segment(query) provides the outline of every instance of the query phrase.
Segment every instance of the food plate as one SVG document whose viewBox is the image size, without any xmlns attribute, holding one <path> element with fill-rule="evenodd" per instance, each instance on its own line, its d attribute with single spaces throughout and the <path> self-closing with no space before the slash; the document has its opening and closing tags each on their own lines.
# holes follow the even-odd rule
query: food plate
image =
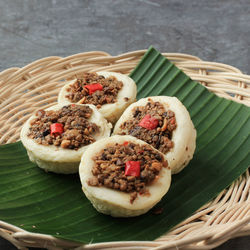
<svg viewBox="0 0 250 250">
<path fill-rule="evenodd" d="M 56 102 L 58 91 L 65 84 L 64 79 L 70 80 L 84 71 L 93 71 L 110 70 L 128 74 L 137 64 L 143 55 L 147 63 L 138 67 L 131 75 L 139 85 L 139 98 L 151 94 L 167 93 L 171 95 L 175 94 L 184 99 L 184 103 L 189 108 L 196 99 L 205 100 L 202 107 L 206 109 L 212 98 L 212 104 L 217 108 L 216 99 L 202 87 L 196 85 L 157 52 L 152 47 L 148 52 L 144 51 L 131 52 L 115 57 L 110 56 L 104 52 L 91 52 L 74 55 L 67 58 L 50 57 L 39 60 L 21 69 L 13 68 L 2 72 L 0 76 L 1 84 L 1 96 L 2 102 L 0 107 L 1 117 L 1 137 L 0 142 L 4 144 L 18 140 L 21 126 L 34 110 L 50 106 Z M 193 214 L 195 206 L 186 206 L 183 216 L 178 218 L 180 224 L 156 241 L 150 241 L 159 236 L 159 231 L 143 231 L 140 237 L 130 237 L 125 233 L 114 240 L 136 240 L 136 241 L 97 243 L 90 245 L 85 245 L 84 249 L 105 246 L 119 249 L 123 247 L 140 246 L 146 248 L 159 247 L 170 248 L 174 246 L 180 246 L 200 248 L 212 248 L 233 237 L 250 234 L 249 221 L 249 173 L 248 171 L 228 188 L 218 194 L 216 198 L 205 205 Z M 246 84 L 250 82 L 250 77 L 242 73 L 233 67 L 215 63 L 204 62 L 193 56 L 178 54 L 163 54 L 173 62 L 193 79 L 199 81 L 210 90 L 221 96 L 249 105 L 249 90 Z M 12 204 L 2 201 L 0 209 L 0 219 L 5 218 L 5 222 L 1 222 L 1 235 L 19 246 L 54 247 L 68 247 L 79 246 L 83 243 L 75 243 L 69 235 L 74 234 L 74 226 L 70 227 L 67 223 L 67 216 L 64 222 L 72 232 L 62 236 L 53 229 L 49 221 L 41 228 L 35 223 L 28 225 L 22 225 L 21 219 L 17 227 L 6 222 L 10 222 L 12 216 L 11 209 L 6 209 L 7 205 Z M 244 168 L 246 159 L 241 153 L 249 144 L 248 134 L 244 130 L 249 123 L 249 116 L 243 116 L 246 118 L 236 123 L 228 121 L 234 129 L 235 133 L 243 134 L 244 143 L 240 144 L 240 150 L 235 158 L 243 157 L 236 172 L 240 176 Z M 249 110 L 244 106 L 220 99 L 222 103 L 220 115 L 214 121 L 221 119 L 224 113 L 231 118 L 241 116 L 242 110 Z M 23 156 L 23 150 L 20 144 L 10 144 L 1 148 L 2 164 L 4 159 L 9 153 L 13 158 L 13 154 Z M 161 75 L 160 79 L 164 79 L 166 67 L 172 74 L 163 90 L 159 89 L 160 84 L 154 85 L 155 81 L 154 77 L 156 73 Z M 207 193 L 203 193 L 197 208 L 212 198 L 211 193 L 207 189 Z M 164 219 L 163 215 L 158 215 L 153 220 L 159 220 L 163 226 L 170 222 Z M 201 108 L 198 104 L 189 110 L 192 116 L 196 111 L 197 115 Z M 169 82 L 175 82 L 179 80 L 180 84 L 177 89 L 178 93 L 174 93 L 175 89 Z M 97 240 L 90 237 L 88 242 L 100 242 L 103 237 L 97 235 Z M 176 179 L 175 186 L 185 177 L 185 171 Z M 151 83 L 145 83 L 145 76 L 146 72 L 148 80 L 151 76 Z M 174 204 L 181 206 L 181 199 L 177 199 Z M 19 201 L 19 205 L 25 203 L 25 197 Z M 110 218 L 102 217 L 103 221 L 110 221 Z M 234 106 L 227 111 L 223 107 Z M 227 185 L 222 179 L 221 184 L 228 186 L 231 180 Z M 173 226 L 178 221 L 173 217 Z M 56 238 L 48 234 L 64 238 L 62 239 Z M 111 241 L 109 237 L 102 241 Z M 183 221 L 188 213 L 189 218 Z M 7 169 L 9 164 L 3 163 Z M 6 173 L 2 172 L 3 180 Z M 51 176 L 51 186 L 54 180 Z M 122 221 L 115 226 L 122 225 Z M 82 217 L 76 214 L 79 220 Z M 222 131 L 228 131 L 224 127 Z M 64 241 L 65 238 L 72 241 Z M 230 93 L 236 95 L 231 97 Z M 140 81 L 147 85 L 140 84 Z M 206 129 L 210 127 L 206 125 Z M 231 153 L 235 153 L 234 149 Z"/>
</svg>

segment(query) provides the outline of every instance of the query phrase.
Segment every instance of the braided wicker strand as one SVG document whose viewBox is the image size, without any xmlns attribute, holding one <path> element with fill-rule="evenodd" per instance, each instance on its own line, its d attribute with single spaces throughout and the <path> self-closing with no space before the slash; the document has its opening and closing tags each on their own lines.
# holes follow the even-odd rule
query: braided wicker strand
<svg viewBox="0 0 250 250">
<path fill-rule="evenodd" d="M 223 191 L 212 201 L 201 208 L 193 215 L 178 225 L 172 230 L 155 241 L 113 242 L 83 245 L 77 243 L 59 239 L 48 235 L 31 233 L 0 220 L 0 236 L 11 242 L 18 248 L 23 250 L 29 247 L 41 247 L 53 250 L 57 250 L 65 248 L 91 249 L 169 249 L 177 247 L 183 249 L 211 249 L 234 237 L 250 235 L 250 182 L 249 169 L 227 189 Z M 129 74 L 139 61 L 146 51 L 141 50 L 110 57 L 106 52 L 96 51 L 77 54 L 65 58 L 57 57 L 47 57 L 34 62 L 22 68 L 11 68 L 0 73 L 0 144 L 10 143 L 19 140 L 19 133 L 24 122 L 30 117 L 32 113 L 41 108 L 45 108 L 55 104 L 60 87 L 64 86 L 64 81 L 79 77 L 83 72 L 92 71 L 109 70 Z M 198 81 L 207 88 L 219 96 L 250 106 L 250 76 L 231 66 L 219 63 L 203 61 L 196 57 L 187 54 L 169 53 L 162 54 L 173 62 L 194 80 Z"/>
</svg>

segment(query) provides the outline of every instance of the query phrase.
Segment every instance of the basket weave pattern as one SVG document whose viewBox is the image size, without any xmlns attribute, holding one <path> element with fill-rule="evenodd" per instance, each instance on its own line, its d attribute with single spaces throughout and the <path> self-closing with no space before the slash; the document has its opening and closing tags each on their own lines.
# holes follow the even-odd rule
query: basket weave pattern
<svg viewBox="0 0 250 250">
<path fill-rule="evenodd" d="M 54 250 L 65 248 L 92 249 L 129 249 L 133 247 L 137 249 L 170 249 L 174 248 L 189 249 L 211 249 L 231 238 L 239 236 L 250 235 L 250 179 L 248 170 L 227 189 L 220 193 L 215 199 L 198 210 L 195 214 L 184 221 L 169 232 L 155 241 L 121 242 L 115 242 L 92 244 L 81 246 L 77 243 L 61 240 L 48 235 L 30 233 L 0 220 L 0 235 L 8 240 L 21 249 L 27 249 L 27 247 L 42 247 Z M 38 109 L 49 107 L 56 103 L 58 94 L 65 81 L 80 77 L 83 72 L 99 71 L 103 70 L 120 72 L 128 75 L 139 61 L 146 51 L 142 50 L 128 53 L 117 56 L 111 56 L 105 52 L 97 51 L 82 53 L 63 58 L 53 56 L 41 59 L 21 68 L 11 68 L 0 73 L 0 144 L 10 143 L 19 140 L 19 133 L 24 122 Z M 250 106 L 250 76 L 231 66 L 225 64 L 202 61 L 198 58 L 190 55 L 173 53 L 164 53 L 163 55 L 173 62 L 194 80 L 198 81 L 211 91 L 220 96 Z"/>
</svg>

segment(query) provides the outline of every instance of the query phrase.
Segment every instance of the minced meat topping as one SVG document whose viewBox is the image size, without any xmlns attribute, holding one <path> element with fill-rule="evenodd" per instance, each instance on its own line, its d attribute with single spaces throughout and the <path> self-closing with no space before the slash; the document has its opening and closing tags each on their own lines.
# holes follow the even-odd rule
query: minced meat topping
<svg viewBox="0 0 250 250">
<path fill-rule="evenodd" d="M 132 111 L 133 119 L 125 122 L 119 127 L 122 129 L 128 131 L 128 134 L 138 138 L 145 141 L 163 153 L 167 153 L 174 145 L 173 141 L 171 141 L 172 137 L 172 133 L 177 126 L 174 112 L 170 110 L 166 111 L 163 106 L 160 102 L 154 102 L 150 99 L 149 102 L 144 106 L 135 107 Z M 154 118 L 158 120 L 157 125 L 152 129 L 148 129 L 141 126 L 139 124 L 146 115 L 149 115 Z M 125 135 L 126 133 L 122 131 L 121 135 Z"/>
<path fill-rule="evenodd" d="M 84 73 L 83 77 L 77 80 L 67 88 L 68 95 L 65 96 L 73 103 L 79 102 L 82 104 L 92 104 L 97 106 L 97 108 L 101 108 L 102 105 L 116 102 L 118 93 L 123 87 L 123 83 L 120 81 L 118 81 L 116 77 L 112 76 L 106 78 L 103 76 L 96 73 Z M 93 84 L 100 84 L 103 90 L 97 90 L 93 93 L 90 93 L 89 89 L 85 86 Z"/>
<path fill-rule="evenodd" d="M 92 170 L 93 177 L 88 180 L 88 185 L 93 186 L 103 186 L 125 192 L 130 193 L 130 202 L 132 203 L 137 198 L 138 194 L 143 195 L 149 195 L 149 191 L 145 188 L 157 179 L 162 167 L 167 167 L 167 161 L 165 161 L 162 155 L 148 145 L 140 145 L 130 142 L 126 142 L 123 144 L 118 144 L 110 145 L 93 158 L 95 164 Z M 139 163 L 139 176 L 126 175 L 126 163 L 131 161 Z"/>
<path fill-rule="evenodd" d="M 71 105 L 65 106 L 59 110 L 55 111 L 52 110 L 48 111 L 42 110 L 37 111 L 36 116 L 30 123 L 30 127 L 29 131 L 28 136 L 34 140 L 39 144 L 46 145 L 52 145 L 59 146 L 63 148 L 72 149 L 76 150 L 82 146 L 84 146 L 93 143 L 95 140 L 93 136 L 95 133 L 99 131 L 99 127 L 94 123 L 89 122 L 88 120 L 91 116 L 93 112 L 91 108 L 87 106 L 82 106 L 73 104 Z M 57 126 L 59 124 L 59 129 L 57 133 L 53 133 L 52 128 Z"/>
</svg>

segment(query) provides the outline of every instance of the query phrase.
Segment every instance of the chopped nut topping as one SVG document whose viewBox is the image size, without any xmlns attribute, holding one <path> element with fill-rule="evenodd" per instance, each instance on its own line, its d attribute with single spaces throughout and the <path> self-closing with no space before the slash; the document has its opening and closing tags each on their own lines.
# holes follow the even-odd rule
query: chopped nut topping
<svg viewBox="0 0 250 250">
<path fill-rule="evenodd" d="M 82 104 L 91 104 L 96 105 L 98 109 L 102 107 L 102 105 L 110 103 L 116 103 L 117 99 L 118 92 L 122 89 L 123 85 L 122 81 L 118 81 L 116 77 L 112 76 L 106 78 L 103 76 L 96 73 L 85 73 L 81 79 L 77 79 L 74 83 L 70 85 L 67 89 L 68 94 L 65 96 L 73 103 L 78 102 Z M 88 90 L 85 86 L 89 85 L 92 84 L 99 84 L 102 86 L 102 90 L 98 90 L 90 94 Z"/>
<path fill-rule="evenodd" d="M 94 167 L 92 169 L 92 173 L 94 177 L 89 179 L 88 185 L 93 186 L 103 186 L 114 189 L 124 192 L 130 193 L 130 202 L 133 203 L 136 198 L 137 198 L 138 194 L 143 195 L 149 194 L 147 190 L 147 186 L 151 184 L 159 178 L 159 174 L 162 168 L 163 167 L 167 167 L 167 163 L 161 154 L 147 145 L 138 145 L 129 141 L 126 145 L 116 143 L 115 145 L 111 145 L 100 152 L 93 159 L 95 163 Z M 126 162 L 130 161 L 136 161 L 140 162 L 140 176 L 125 175 Z"/>
<path fill-rule="evenodd" d="M 170 110 L 166 111 L 162 104 L 158 102 L 154 102 L 150 100 L 145 106 L 135 107 L 132 111 L 133 119 L 127 121 L 121 124 L 120 128 L 124 131 L 129 131 L 127 132 L 123 132 L 119 133 L 122 135 L 128 134 L 138 138 L 145 141 L 163 153 L 167 153 L 174 145 L 173 141 L 171 141 L 172 137 L 172 132 L 176 129 L 177 125 L 174 112 Z M 141 126 L 140 123 L 147 115 L 151 117 L 158 120 L 158 125 L 151 128 L 153 129 L 147 129 L 146 126 Z"/>
<path fill-rule="evenodd" d="M 49 111 L 41 110 L 37 111 L 36 115 L 37 117 L 30 122 L 31 126 L 29 130 L 28 136 L 34 140 L 39 144 L 46 145 L 50 145 L 61 146 L 62 148 L 73 149 L 77 150 L 79 147 L 87 145 L 94 142 L 95 140 L 93 136 L 95 133 L 99 131 L 99 127 L 94 123 L 88 121 L 92 114 L 92 109 L 87 106 L 68 105 L 56 111 L 51 110 Z M 58 133 L 50 134 L 51 125 L 51 124 L 60 123 L 63 127 L 62 133 Z"/>
</svg>

